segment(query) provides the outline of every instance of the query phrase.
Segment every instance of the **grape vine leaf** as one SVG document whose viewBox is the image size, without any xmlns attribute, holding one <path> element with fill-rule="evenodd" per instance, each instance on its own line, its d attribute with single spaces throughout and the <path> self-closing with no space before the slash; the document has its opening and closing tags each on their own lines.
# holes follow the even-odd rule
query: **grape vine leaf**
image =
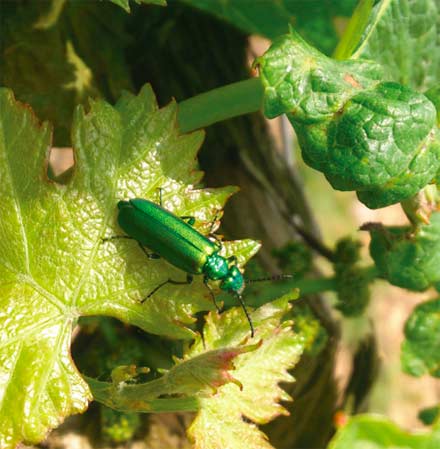
<svg viewBox="0 0 440 449">
<path fill-rule="evenodd" d="M 34 26 L 34 28 L 39 29 L 48 29 L 56 24 L 61 14 L 66 3 L 66 0 L 50 0 L 48 9 L 42 13 L 37 21 Z M 138 4 L 152 4 L 162 6 L 166 6 L 166 0 L 133 0 Z M 109 0 L 109 2 L 113 3 L 123 8 L 126 12 L 130 12 L 130 7 L 129 0 Z"/>
<path fill-rule="evenodd" d="M 144 412 L 174 410 L 179 407 L 198 412 L 188 432 L 196 448 L 205 449 L 251 448 L 273 449 L 256 425 L 243 420 L 243 416 L 257 424 L 266 423 L 280 414 L 286 414 L 286 410 L 279 404 L 279 400 L 288 400 L 289 396 L 279 387 L 279 382 L 290 382 L 294 379 L 286 371 L 295 365 L 304 349 L 305 341 L 303 336 L 292 332 L 291 321 L 282 321 L 288 309 L 292 295 L 288 294 L 275 301 L 264 305 L 250 314 L 258 329 L 255 340 L 249 341 L 249 324 L 240 309 L 233 308 L 222 314 L 209 313 L 202 336 L 198 336 L 193 344 L 176 364 L 162 376 L 146 383 L 127 383 L 139 369 L 134 367 L 120 367 L 113 371 L 113 383 L 88 379 L 95 399 L 120 411 L 137 411 Z M 254 404 L 258 397 L 258 407 Z"/>
<path fill-rule="evenodd" d="M 313 168 L 323 172 L 333 188 L 344 191 L 355 190 L 360 200 L 369 208 L 379 208 L 399 202 L 413 196 L 435 178 L 440 166 L 440 135 L 436 120 L 437 112 L 433 103 L 424 95 L 412 89 L 394 82 L 381 82 L 383 68 L 375 62 L 361 59 L 355 60 L 336 61 L 327 57 L 305 42 L 295 31 L 277 38 L 267 52 L 255 61 L 260 70 L 260 77 L 264 87 L 264 113 L 270 119 L 285 112 L 296 132 L 304 161 Z"/>
<path fill-rule="evenodd" d="M 382 0 L 375 7 L 358 48 L 353 55 L 353 58 L 362 58 L 375 60 L 381 64 L 385 70 L 386 78 L 411 87 L 419 91 L 423 92 L 436 85 L 440 77 L 440 2 L 436 0 Z"/>
<path fill-rule="evenodd" d="M 127 13 L 107 2 L 67 2 L 61 10 L 55 24 L 48 27 L 38 28 L 41 18 L 41 2 L 2 2 L 0 45 L 3 50 L 0 54 L 0 84 L 12 89 L 17 99 L 31 105 L 38 116 L 50 121 L 54 126 L 54 141 L 56 146 L 69 146 L 73 110 L 78 103 L 86 103 L 88 97 L 104 96 L 112 101 L 116 101 L 122 90 L 133 90 L 131 79 L 125 60 L 124 49 L 129 39 L 126 30 Z M 99 42 L 99 46 L 90 45 L 90 42 Z"/>
<path fill-rule="evenodd" d="M 420 303 L 413 311 L 405 325 L 405 339 L 402 344 L 401 362 L 404 371 L 409 374 L 418 377 L 428 373 L 434 377 L 440 377 L 440 298 L 439 298 Z"/>
<path fill-rule="evenodd" d="M 440 445 L 440 432 L 438 428 L 431 431 L 413 433 L 405 431 L 386 418 L 379 415 L 366 414 L 364 415 L 359 415 L 350 419 L 347 424 L 338 431 L 329 444 L 328 449 L 402 449 L 437 449 Z"/>
<path fill-rule="evenodd" d="M 371 241 L 370 246 L 370 253 L 382 277 L 394 285 L 414 291 L 423 291 L 440 282 L 440 212 L 432 212 L 428 222 L 420 222 L 414 227 L 407 226 L 399 227 L 387 227 L 379 225 L 366 225 L 364 229 L 370 228 Z"/>
<path fill-rule="evenodd" d="M 190 338 L 195 335 L 191 327 L 195 312 L 214 309 L 209 293 L 199 278 L 190 286 L 163 287 L 151 301 L 139 302 L 160 282 L 167 278 L 184 279 L 184 273 L 161 260 L 149 261 L 134 241 L 102 242 L 101 238 L 121 233 L 116 224 L 116 203 L 119 199 L 141 197 L 157 200 L 157 188 L 162 186 L 164 206 L 178 215 L 195 216 L 197 230 L 207 233 L 234 188 L 196 189 L 203 174 L 196 169 L 196 153 L 203 140 L 203 131 L 180 136 L 176 124 L 176 103 L 158 109 L 151 87 L 145 86 L 137 97 L 126 92 L 113 107 L 102 100 L 91 101 L 89 113 L 80 106 L 75 112 L 72 136 L 76 165 L 71 181 L 64 186 L 51 182 L 46 177 L 47 158 L 51 141 L 51 129 L 48 123 L 39 123 L 30 108 L 15 101 L 12 91 L 0 89 L 0 193 L 2 200 L 0 211 L 0 425 L 0 448 L 14 447 L 19 441 L 38 442 L 68 415 L 83 411 L 91 398 L 88 386 L 76 370 L 69 353 L 72 328 L 81 315 L 103 315 L 112 316 L 149 332 L 174 338 Z M 240 265 L 258 250 L 258 243 L 246 240 L 232 245 L 224 244 L 225 253 L 235 251 Z"/>
<path fill-rule="evenodd" d="M 326 54 L 331 53 L 338 40 L 337 19 L 349 18 L 358 0 L 341 0 L 337 2 L 325 0 L 280 0 L 276 1 L 270 0 L 182 0 L 183 2 L 208 12 L 231 23 L 249 34 L 259 34 L 272 39 L 288 32 L 290 25 L 294 25 L 296 30 L 305 38 Z"/>
<path fill-rule="evenodd" d="M 220 387 L 215 395 L 199 399 L 200 409 L 188 432 L 190 437 L 195 443 L 195 449 L 246 449 L 250 448 L 273 449 L 267 438 L 254 423 L 263 424 L 282 414 L 289 414 L 278 401 L 290 399 L 289 395 L 279 386 L 279 382 L 293 382 L 293 377 L 286 371 L 295 365 L 304 349 L 304 338 L 291 332 L 291 322 L 281 320 L 288 308 L 288 302 L 292 297 L 288 294 L 261 307 L 252 314 L 252 318 L 259 328 L 258 338 L 263 341 L 260 348 L 236 358 L 233 376 L 242 386 L 241 390 L 231 382 Z M 185 357 L 193 357 L 207 350 L 239 345 L 248 335 L 248 327 L 246 321 L 241 318 L 239 309 L 234 308 L 221 315 L 209 314 L 204 331 L 204 338 L 198 338 Z"/>
</svg>

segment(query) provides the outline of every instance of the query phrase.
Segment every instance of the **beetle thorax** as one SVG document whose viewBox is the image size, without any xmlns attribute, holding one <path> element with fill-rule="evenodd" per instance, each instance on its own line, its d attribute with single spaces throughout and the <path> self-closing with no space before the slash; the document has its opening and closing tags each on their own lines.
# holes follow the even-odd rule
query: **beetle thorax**
<svg viewBox="0 0 440 449">
<path fill-rule="evenodd" d="M 217 253 L 213 253 L 207 257 L 206 263 L 203 267 L 203 272 L 209 279 L 213 280 L 217 280 L 225 278 L 228 275 L 229 271 L 228 263 L 226 259 Z"/>
<path fill-rule="evenodd" d="M 227 275 L 222 280 L 220 287 L 223 290 L 230 292 L 240 293 L 243 291 L 245 283 L 242 275 L 236 265 L 230 267 Z"/>
</svg>

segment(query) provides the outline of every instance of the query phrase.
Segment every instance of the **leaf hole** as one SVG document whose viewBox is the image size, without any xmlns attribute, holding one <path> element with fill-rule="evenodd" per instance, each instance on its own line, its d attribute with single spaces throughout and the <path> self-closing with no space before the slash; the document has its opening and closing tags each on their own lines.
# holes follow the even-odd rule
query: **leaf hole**
<svg viewBox="0 0 440 449">
<path fill-rule="evenodd" d="M 74 161 L 73 149 L 69 147 L 52 147 L 49 152 L 47 176 L 51 180 L 61 184 L 67 184 L 71 178 L 73 173 Z"/>
</svg>

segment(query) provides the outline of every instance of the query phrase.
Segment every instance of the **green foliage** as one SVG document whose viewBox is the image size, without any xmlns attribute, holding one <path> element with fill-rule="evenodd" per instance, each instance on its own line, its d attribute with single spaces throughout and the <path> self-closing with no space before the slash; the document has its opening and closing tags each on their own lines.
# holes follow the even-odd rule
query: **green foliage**
<svg viewBox="0 0 440 449">
<path fill-rule="evenodd" d="M 440 30 L 440 3 L 436 0 L 381 0 L 376 5 L 362 40 L 353 57 L 371 59 L 381 63 L 385 71 L 386 79 L 395 81 L 421 92 L 425 91 L 438 83 L 440 76 L 440 41 L 438 37 Z"/>
<path fill-rule="evenodd" d="M 423 291 L 440 281 L 440 212 L 433 212 L 428 223 L 419 223 L 414 227 L 386 227 L 374 224 L 363 227 L 370 230 L 371 237 L 370 252 L 382 277 L 388 280 L 391 284 L 416 291 Z"/>
<path fill-rule="evenodd" d="M 360 0 L 352 15 L 343 35 L 338 44 L 333 54 L 333 58 L 343 60 L 351 57 L 355 48 L 357 47 L 365 29 L 370 20 L 372 8 L 376 0 Z"/>
<path fill-rule="evenodd" d="M 414 226 L 418 226 L 429 223 L 431 215 L 435 212 L 439 210 L 440 202 L 440 184 L 430 184 L 423 189 L 415 196 L 401 203 L 402 208 L 408 218 L 413 225 Z"/>
<path fill-rule="evenodd" d="M 263 344 L 253 352 L 238 357 L 234 376 L 243 386 L 241 393 L 234 384 L 229 383 L 220 388 L 216 395 L 201 399 L 201 409 L 189 430 L 189 435 L 195 442 L 195 448 L 212 449 L 225 449 L 272 448 L 265 436 L 253 423 L 264 424 L 287 411 L 277 402 L 281 400 L 290 400 L 289 396 L 279 387 L 278 382 L 292 382 L 293 378 L 286 370 L 295 366 L 303 349 L 303 340 L 290 331 L 290 322 L 281 320 L 287 309 L 289 296 L 285 296 L 256 310 L 252 315 L 253 321 L 259 324 L 260 334 L 256 336 L 262 338 Z M 193 357 L 209 349 L 214 350 L 220 347 L 239 345 L 248 332 L 247 323 L 235 308 L 219 316 L 212 315 L 205 326 L 204 341 L 199 337 L 187 355 Z M 258 407 L 254 406 L 258 400 Z"/>
<path fill-rule="evenodd" d="M 386 449 L 437 449 L 440 444 L 440 433 L 437 429 L 430 432 L 423 432 L 411 433 L 402 430 L 389 420 L 378 416 L 365 414 L 351 418 L 348 423 L 340 429 L 330 443 L 327 449 Z"/>
<path fill-rule="evenodd" d="M 100 411 L 101 415 L 101 422 L 103 438 L 114 443 L 121 443 L 130 440 L 138 429 L 141 422 L 140 415 L 136 413 L 125 413 L 116 411 L 106 407 L 102 407 Z"/>
<path fill-rule="evenodd" d="M 151 4 L 163 6 L 166 6 L 167 3 L 166 0 L 133 0 L 138 4 L 143 4 L 141 3 L 147 4 Z M 130 12 L 130 0 L 108 0 L 111 2 L 123 8 L 125 11 Z"/>
<path fill-rule="evenodd" d="M 292 318 L 293 324 L 293 329 L 298 336 L 302 339 L 304 346 L 304 351 L 310 356 L 315 357 L 323 350 L 328 340 L 328 333 L 313 313 L 309 306 L 299 305 L 300 304 L 294 306 L 288 316 Z"/>
<path fill-rule="evenodd" d="M 132 367 L 121 367 L 114 371 L 112 384 L 89 379 L 94 396 L 97 400 L 120 410 L 134 410 L 146 412 L 178 409 L 184 400 L 189 410 L 199 411 L 188 432 L 196 447 L 219 449 L 249 447 L 273 448 L 255 425 L 245 422 L 243 418 L 259 424 L 266 423 L 285 411 L 279 403 L 279 399 L 288 400 L 289 396 L 279 387 L 278 382 L 291 382 L 293 378 L 286 371 L 295 365 L 303 349 L 303 340 L 291 331 L 291 322 L 281 320 L 288 309 L 288 298 L 282 298 L 253 311 L 252 318 L 258 327 L 259 343 L 243 346 L 242 342 L 248 338 L 249 330 L 247 321 L 239 308 L 231 309 L 221 315 L 213 314 L 208 316 L 202 337 L 198 336 L 192 346 L 185 352 L 182 360 L 176 360 L 176 364 L 161 377 L 146 383 L 136 383 L 130 382 L 139 370 Z M 255 407 L 254 400 L 258 397 L 259 406 Z"/>
<path fill-rule="evenodd" d="M 354 239 L 350 237 L 345 237 L 337 241 L 336 246 L 334 253 L 334 263 L 337 265 L 352 265 L 360 261 L 360 249 L 362 245 L 359 241 Z"/>
<path fill-rule="evenodd" d="M 72 356 L 81 373 L 90 377 L 106 379 L 115 367 L 134 363 L 151 368 L 151 376 L 155 375 L 157 370 L 172 367 L 172 346 L 169 342 L 152 335 L 140 332 L 136 328 L 127 326 L 114 318 L 102 317 L 82 317 L 78 320 L 81 331 L 76 337 L 72 347 Z M 133 435 L 143 428 L 143 422 L 137 413 L 119 412 L 104 406 L 100 406 L 88 411 L 83 420 L 89 422 L 89 427 L 96 420 L 97 434 L 106 442 L 118 443 L 132 439 Z M 100 419 L 95 419 L 98 414 Z M 95 411 L 99 407 L 99 413 Z"/>
<path fill-rule="evenodd" d="M 437 112 L 437 124 L 440 125 L 440 85 L 438 84 L 437 84 L 425 92 L 426 97 L 435 105 Z"/>
<path fill-rule="evenodd" d="M 436 108 L 425 96 L 397 83 L 381 82 L 383 75 L 380 65 L 370 61 L 358 60 L 336 61 L 328 58 L 306 43 L 293 31 L 288 35 L 278 38 L 265 55 L 257 60 L 265 90 L 264 111 L 269 118 L 286 113 L 296 132 L 305 162 L 312 167 L 323 172 L 333 187 L 339 190 L 356 190 L 360 200 L 370 208 L 383 207 L 403 200 L 415 194 L 433 179 L 440 167 L 440 135 L 436 122 Z"/>
<path fill-rule="evenodd" d="M 335 24 L 335 19 L 346 18 L 350 16 L 358 0 L 340 0 L 336 2 L 329 0 L 231 0 L 226 2 L 222 0 L 181 0 L 186 3 L 211 13 L 233 24 L 247 33 L 260 34 L 272 39 L 287 32 L 290 25 L 294 24 L 296 29 L 307 39 L 328 55 L 336 45 L 338 38 L 338 31 Z"/>
<path fill-rule="evenodd" d="M 71 145 L 70 132 L 74 109 L 77 104 L 84 104 L 90 96 L 94 98 L 102 95 L 115 102 L 123 89 L 132 90 L 132 84 L 125 61 L 124 50 L 129 40 L 128 33 L 123 29 L 126 25 L 126 13 L 106 2 L 66 2 L 53 27 L 38 27 L 45 7 L 49 2 L 26 2 L 2 2 L 2 12 L 0 42 L 3 53 L 1 63 L 0 84 L 13 89 L 17 99 L 30 104 L 38 115 L 54 124 L 54 141 L 56 145 L 63 146 Z M 93 41 L 100 45 L 89 45 Z"/>
<path fill-rule="evenodd" d="M 336 290 L 338 297 L 338 301 L 336 307 L 344 316 L 351 317 L 362 315 L 369 303 L 370 299 L 369 283 L 372 281 L 367 270 L 361 268 L 358 264 L 360 257 L 360 242 L 352 239 L 349 237 L 338 240 L 334 254 L 334 266 L 336 282 Z"/>
<path fill-rule="evenodd" d="M 312 259 L 313 259 L 311 251 L 309 247 L 303 243 L 298 241 L 292 241 L 279 248 L 272 249 L 272 255 L 277 259 L 279 268 L 285 273 L 291 274 L 296 278 L 300 279 L 312 269 Z"/>
<path fill-rule="evenodd" d="M 164 187 L 164 205 L 179 215 L 194 215 L 200 232 L 208 232 L 212 221 L 234 188 L 198 190 L 191 187 L 201 179 L 201 172 L 195 170 L 194 158 L 203 138 L 203 132 L 180 136 L 175 125 L 176 107 L 174 103 L 159 111 L 150 87 L 146 86 L 137 97 L 126 92 L 114 107 L 102 101 L 92 102 L 88 114 L 81 107 L 76 111 L 72 133 L 76 164 L 72 181 L 63 187 L 48 181 L 45 172 L 47 154 L 52 132 L 47 123 L 39 124 L 31 110 L 16 102 L 9 90 L 2 89 L 0 99 L 1 118 L 0 163 L 2 206 L 0 213 L 0 267 L 2 311 L 0 364 L 4 381 L 1 386 L 2 406 L 0 411 L 1 447 L 13 447 L 19 440 L 38 441 L 67 415 L 83 411 L 91 397 L 87 385 L 79 375 L 69 356 L 69 349 L 72 327 L 80 315 L 104 315 L 113 316 L 148 332 L 178 338 L 190 338 L 195 334 L 191 326 L 196 312 L 214 308 L 200 279 L 191 286 L 164 289 L 144 304 L 139 303 L 163 278 L 181 278 L 183 273 L 163 261 L 148 261 L 134 242 L 101 243 L 102 237 L 117 234 L 116 203 L 118 199 L 133 197 L 157 198 L 157 186 Z M 226 253 L 233 251 L 241 264 L 257 250 L 259 244 L 249 241 L 225 244 Z"/>
<path fill-rule="evenodd" d="M 418 305 L 414 310 L 405 325 L 405 339 L 402 345 L 402 351 L 401 355 L 402 369 L 407 373 L 417 377 L 427 374 L 436 377 L 440 377 L 440 297 Z"/>
<path fill-rule="evenodd" d="M 187 405 L 181 410 L 198 410 L 200 406 L 199 396 L 203 396 L 216 391 L 218 387 L 230 382 L 234 383 L 241 389 L 243 385 L 228 372 L 234 369 L 233 359 L 242 354 L 258 349 L 259 343 L 252 345 L 237 347 L 225 347 L 215 350 L 207 351 L 195 357 L 180 361 L 176 358 L 176 364 L 164 373 L 161 377 L 146 383 L 136 383 L 135 378 L 140 374 L 145 374 L 149 373 L 149 368 L 143 367 L 139 368 L 134 365 L 124 365 L 116 367 L 112 372 L 112 383 L 104 382 L 91 378 L 87 378 L 93 394 L 94 399 L 118 411 L 132 411 L 148 413 L 179 410 L 183 403 Z"/>
<path fill-rule="evenodd" d="M 335 270 L 336 278 L 336 289 L 338 297 L 337 298 L 336 308 L 346 317 L 354 317 L 362 315 L 370 302 L 370 293 L 369 284 L 371 280 L 366 271 L 359 267 L 353 266 L 345 266 L 341 265 Z"/>
<path fill-rule="evenodd" d="M 419 412 L 418 417 L 425 425 L 432 425 L 440 416 L 440 406 L 435 406 L 423 409 Z"/>
<path fill-rule="evenodd" d="M 202 175 L 194 158 L 203 139 L 202 131 L 182 136 L 176 128 L 176 103 L 159 110 L 150 87 L 144 87 L 137 97 L 121 90 L 133 91 L 157 70 L 167 88 L 165 95 L 184 98 L 218 82 L 181 55 L 189 46 L 175 37 L 175 20 L 186 22 L 182 4 L 158 26 L 159 8 L 137 8 L 138 4 L 166 5 L 164 0 L 111 0 L 100 2 L 51 1 L 2 3 L 0 83 L 13 89 L 18 99 L 31 104 L 37 114 L 55 124 L 54 140 L 57 145 L 73 145 L 76 165 L 63 187 L 47 179 L 47 163 L 51 140 L 51 126 L 38 121 L 29 108 L 15 101 L 10 90 L 0 89 L 0 305 L 0 447 L 11 448 L 20 442 L 38 442 L 69 415 L 84 411 L 92 397 L 116 409 L 99 408 L 102 437 L 115 443 L 130 439 L 144 422 L 136 412 L 196 411 L 189 435 L 198 449 L 272 448 L 257 426 L 287 412 L 278 402 L 290 398 L 278 383 L 293 381 L 288 371 L 305 351 L 302 391 L 310 387 L 310 372 L 320 376 L 312 388 L 327 405 L 334 399 L 331 392 L 321 393 L 331 375 L 332 351 L 327 331 L 304 302 L 288 311 L 288 302 L 296 298 L 298 285 L 305 292 L 337 290 L 337 308 L 346 316 L 360 315 L 369 301 L 368 285 L 377 274 L 394 284 L 417 291 L 433 287 L 440 291 L 440 220 L 438 188 L 440 184 L 440 39 L 440 5 L 438 0 L 378 0 L 368 20 L 374 0 L 362 0 L 333 59 L 325 57 L 334 49 L 344 19 L 351 15 L 357 0 L 180 0 L 226 20 L 245 31 L 276 39 L 267 55 L 258 60 L 262 75 L 185 101 L 179 111 L 179 123 L 188 130 L 259 109 L 264 89 L 266 114 L 272 117 L 286 112 L 297 133 L 306 163 L 323 172 L 335 189 L 356 191 L 360 200 L 373 209 L 401 201 L 411 225 L 401 228 L 366 225 L 372 236 L 371 251 L 377 267 L 361 269 L 358 243 L 344 238 L 328 256 L 334 264 L 335 278 L 302 279 L 312 268 L 312 252 L 303 245 L 291 243 L 273 253 L 285 273 L 294 273 L 294 280 L 275 285 L 256 284 L 246 289 L 248 303 L 260 308 L 251 312 L 258 338 L 249 342 L 249 325 L 234 298 L 220 296 L 228 310 L 219 316 L 200 277 L 190 286 L 167 286 L 142 305 L 141 300 L 164 279 L 184 279 L 185 274 L 163 261 L 148 261 L 134 242 L 118 240 L 102 243 L 102 238 L 121 233 L 116 223 L 116 201 L 132 197 L 157 198 L 157 187 L 163 187 L 165 207 L 180 215 L 196 216 L 196 228 L 206 235 L 234 188 L 199 189 Z M 328 449 L 437 449 L 440 445 L 438 406 L 420 413 L 423 422 L 434 425 L 435 431 L 415 434 L 402 431 L 385 419 L 367 415 L 354 418 L 338 432 Z M 418 305 L 406 324 L 401 359 L 405 373 L 440 377 L 440 298 Z M 376 353 L 373 338 L 356 353 L 353 375 L 346 392 L 357 408 L 374 380 Z M 322 418 L 315 396 L 305 395 L 294 405 L 306 418 L 287 424 L 304 434 L 302 425 L 320 425 Z M 257 241 L 225 242 L 223 255 L 236 255 L 241 268 L 259 248 Z M 87 344 L 87 351 L 72 354 L 88 382 L 81 377 L 69 354 L 72 331 L 80 322 L 81 333 L 74 344 Z M 217 56 L 208 63 L 230 72 L 237 60 Z M 248 139 L 228 123 L 224 129 L 243 147 Z M 192 40 L 215 55 L 216 41 Z M 119 327 L 102 316 L 115 317 L 138 328 Z M 273 168 L 271 180 L 291 182 L 284 174 Z M 208 32 L 226 48 L 233 43 Z M 292 290 L 276 302 L 272 299 L 287 288 Z M 201 313 L 210 310 L 203 332 Z M 329 360 L 323 372 L 318 353 Z M 95 380 L 111 374 L 111 383 Z M 161 51 L 171 39 L 170 54 Z M 219 161 L 216 146 L 209 156 Z M 260 176 L 258 163 L 251 171 Z"/>
<path fill-rule="evenodd" d="M 35 22 L 34 27 L 37 29 L 47 29 L 53 26 L 57 21 L 61 13 L 66 2 L 66 0 L 50 0 L 50 6 L 45 13 L 41 14 L 37 22 Z"/>
<path fill-rule="evenodd" d="M 34 26 L 36 29 L 43 30 L 48 29 L 55 25 L 59 18 L 67 2 L 66 0 L 50 0 L 43 3 L 47 8 L 46 12 L 43 13 L 35 23 Z M 117 5 L 124 9 L 126 12 L 130 12 L 130 0 L 108 0 L 108 1 Z M 151 4 L 163 6 L 166 6 L 166 0 L 132 0 L 138 4 Z"/>
</svg>

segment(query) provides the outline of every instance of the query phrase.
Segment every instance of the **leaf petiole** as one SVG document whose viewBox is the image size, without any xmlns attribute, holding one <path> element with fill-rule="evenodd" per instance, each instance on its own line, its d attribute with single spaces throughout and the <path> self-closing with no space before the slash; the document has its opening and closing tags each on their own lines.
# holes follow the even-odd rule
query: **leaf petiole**
<svg viewBox="0 0 440 449">
<path fill-rule="evenodd" d="M 262 106 L 264 90 L 260 78 L 251 78 L 249 79 L 223 86 L 195 96 L 179 103 L 178 112 L 178 120 L 180 131 L 184 133 L 196 130 L 227 119 L 246 114 L 260 110 Z"/>
</svg>

